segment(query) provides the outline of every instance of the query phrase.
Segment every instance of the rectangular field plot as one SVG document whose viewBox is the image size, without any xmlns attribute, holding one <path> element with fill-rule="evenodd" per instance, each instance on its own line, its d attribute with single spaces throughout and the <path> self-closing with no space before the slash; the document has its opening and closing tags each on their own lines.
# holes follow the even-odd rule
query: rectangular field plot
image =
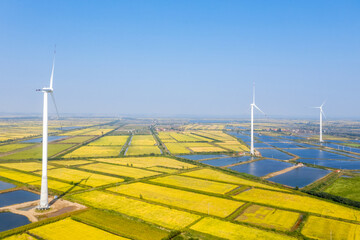
<svg viewBox="0 0 360 240">
<path fill-rule="evenodd" d="M 160 149 L 156 146 L 144 145 L 143 146 L 137 145 L 130 145 L 127 150 L 126 155 L 127 156 L 145 155 L 146 154 L 161 154 L 161 153 Z"/>
<path fill-rule="evenodd" d="M 241 193 L 233 197 L 237 199 L 258 203 L 284 208 L 313 213 L 320 214 L 324 216 L 328 216 L 350 220 L 356 220 L 360 219 L 360 211 L 340 205 L 333 203 L 321 200 L 311 197 L 285 193 L 271 191 L 259 189 L 252 189 Z"/>
<path fill-rule="evenodd" d="M 12 151 L 20 149 L 34 145 L 33 143 L 20 143 L 16 144 L 15 142 L 15 144 L 11 144 L 1 145 L 0 148 L 0 153 L 3 153 Z"/>
<path fill-rule="evenodd" d="M 0 166 L 7 167 L 7 168 L 11 168 L 23 171 L 29 171 L 29 172 L 41 170 L 42 168 L 42 164 L 39 160 L 39 162 L 18 162 L 4 163 L 0 163 Z M 48 166 L 48 170 L 49 169 L 55 168 L 52 166 Z"/>
<path fill-rule="evenodd" d="M 273 187 L 268 185 L 253 181 L 252 181 L 224 173 L 219 171 L 214 170 L 205 168 L 206 169 L 202 169 L 184 173 L 180 175 L 183 175 L 198 178 L 212 180 L 242 185 L 257 187 L 276 190 L 283 191 L 287 191 L 280 188 Z"/>
<path fill-rule="evenodd" d="M 83 146 L 65 155 L 64 158 L 70 158 L 89 157 L 108 157 L 117 156 L 120 154 L 121 148 L 120 146 Z"/>
<path fill-rule="evenodd" d="M 241 239 L 251 240 L 268 239 L 274 240 L 293 239 L 297 239 L 286 235 L 254 228 L 248 226 L 240 225 L 208 217 L 206 217 L 201 220 L 189 228 L 192 230 L 208 234 L 224 239 L 238 240 Z"/>
<path fill-rule="evenodd" d="M 169 153 L 176 154 L 184 154 L 191 153 L 191 152 L 187 147 L 182 145 L 178 143 L 170 143 L 166 142 L 165 144 L 166 148 L 171 152 Z"/>
<path fill-rule="evenodd" d="M 87 224 L 97 226 L 101 226 L 101 228 L 109 231 L 132 239 L 145 240 L 151 239 L 152 240 L 160 240 L 168 236 L 169 232 L 142 222 L 129 219 L 114 213 L 107 212 L 98 210 L 90 210 L 85 212 L 72 216 L 73 219 L 79 220 Z"/>
<path fill-rule="evenodd" d="M 70 182 L 78 183 L 89 186 L 94 187 L 113 183 L 125 181 L 123 179 L 119 178 L 102 175 L 73 169 L 63 168 L 59 168 L 57 169 L 53 169 L 48 171 L 48 176 L 51 177 L 63 180 Z"/>
<path fill-rule="evenodd" d="M 213 146 L 195 147 L 189 146 L 189 149 L 193 151 L 194 152 L 224 152 L 228 151 L 228 150 L 218 147 Z"/>
<path fill-rule="evenodd" d="M 319 217 L 313 216 L 310 215 L 301 231 L 302 234 L 308 237 L 315 239 L 331 239 L 335 240 L 350 239 L 359 239 L 360 233 L 360 225 L 351 223 L 344 222 L 336 220 Z"/>
<path fill-rule="evenodd" d="M 84 188 L 70 184 L 58 181 L 52 179 L 48 179 L 48 187 L 51 189 L 62 193 L 67 192 L 73 192 L 79 190 L 84 189 Z M 39 180 L 34 182 L 28 183 L 31 185 L 36 186 L 40 188 L 41 186 L 41 180 Z"/>
<path fill-rule="evenodd" d="M 356 177 L 346 178 L 342 177 L 337 179 L 336 180 L 336 181 L 330 185 L 330 186 L 325 189 L 325 192 L 335 195 L 351 199 L 356 201 L 360 201 L 360 191 L 359 193 L 360 185 L 360 177 Z"/>
<path fill-rule="evenodd" d="M 160 183 L 172 186 L 176 186 L 186 188 L 197 190 L 214 193 L 223 194 L 224 194 L 238 187 L 237 185 L 222 183 L 206 180 L 197 179 L 183 176 L 175 175 L 169 175 L 171 176 L 162 177 L 150 180 L 152 182 Z"/>
<path fill-rule="evenodd" d="M 157 175 L 161 173 L 132 167 L 113 165 L 114 164 L 100 163 L 94 163 L 96 164 L 91 164 L 79 167 L 79 168 L 96 171 L 106 173 L 122 176 L 134 178 L 142 178 Z"/>
<path fill-rule="evenodd" d="M 151 167 L 147 168 L 147 169 L 160 172 L 165 173 L 175 173 L 179 171 L 180 170 L 174 169 L 172 169 L 164 167 L 158 166 L 160 167 L 154 166 L 156 167 Z"/>
<path fill-rule="evenodd" d="M 138 145 L 142 146 L 149 145 L 147 146 L 155 145 L 156 143 L 156 142 L 152 135 L 134 135 L 131 141 L 131 145 Z"/>
<path fill-rule="evenodd" d="M 95 159 L 98 161 L 111 163 L 123 165 L 131 165 L 135 167 L 145 168 L 158 166 L 162 166 L 171 168 L 182 169 L 186 169 L 196 167 L 196 165 L 194 165 L 176 160 L 171 158 L 161 157 L 127 157 L 125 158 L 117 158 L 99 159 Z"/>
<path fill-rule="evenodd" d="M 23 183 L 28 183 L 37 181 L 41 179 L 41 177 L 40 176 L 36 176 L 29 174 L 24 173 L 13 170 L 8 169 L 0 168 L 0 176 L 3 177 L 8 178 L 8 179 Z"/>
<path fill-rule="evenodd" d="M 100 239 L 117 240 L 124 240 L 129 238 L 124 238 L 85 224 L 73 220 L 69 218 L 63 220 L 38 227 L 30 230 L 29 232 L 44 239 L 55 240 L 62 240 L 85 239 L 92 239 L 96 240 Z"/>
<path fill-rule="evenodd" d="M 243 222 L 250 223 L 268 228 L 272 228 L 274 229 L 286 231 L 290 231 L 291 229 L 296 223 L 300 216 L 300 214 L 298 213 L 282 210 L 277 209 L 263 206 L 255 205 L 251 205 L 238 217 L 234 220 Z"/>
<path fill-rule="evenodd" d="M 47 162 L 50 164 L 54 164 L 68 166 L 82 165 L 83 164 L 93 163 L 95 161 L 81 160 L 51 160 Z"/>
<path fill-rule="evenodd" d="M 230 144 L 225 142 L 223 143 L 220 142 L 215 144 L 218 145 L 223 148 L 233 151 L 240 152 L 246 151 L 246 152 L 250 151 L 248 147 L 244 145 L 243 145 L 238 142 L 234 144 Z"/>
<path fill-rule="evenodd" d="M 84 142 L 89 140 L 95 137 L 91 136 L 76 136 L 78 137 L 74 137 L 68 138 L 59 142 L 60 143 L 72 143 L 76 144 Z"/>
<path fill-rule="evenodd" d="M 99 145 L 108 146 L 113 145 L 120 146 L 124 145 L 129 137 L 130 136 L 105 136 L 95 141 L 90 143 L 89 145 Z"/>
<path fill-rule="evenodd" d="M 206 195 L 180 190 L 154 185 L 143 183 L 138 182 L 133 184 L 121 185 L 116 187 L 110 188 L 108 190 L 116 192 L 135 197 L 137 197 L 165 204 L 203 213 L 214 215 L 214 216 L 225 217 L 231 214 L 238 208 L 244 204 L 243 202 L 239 202 L 231 200 L 214 197 Z"/>
<path fill-rule="evenodd" d="M 91 129 L 91 130 L 82 134 L 79 135 L 103 135 L 113 130 L 114 129 Z"/>
<path fill-rule="evenodd" d="M 42 146 L 40 145 L 33 148 L 18 152 L 5 156 L 1 157 L 0 159 L 18 160 L 31 159 L 41 159 L 42 157 Z M 75 146 L 71 144 L 49 144 L 48 147 L 48 157 L 52 157 L 52 156 L 61 152 L 73 146 Z"/>
<path fill-rule="evenodd" d="M 185 227 L 189 225 L 200 218 L 200 216 L 186 212 L 173 209 L 166 207 L 148 203 L 138 200 L 131 199 L 123 196 L 116 195 L 109 193 L 98 191 L 92 191 L 79 194 L 72 195 L 73 199 L 82 201 L 85 204 L 98 208 L 116 211 L 124 214 L 130 216 L 142 219 L 142 220 L 159 225 L 160 226 L 172 229 L 180 229 Z"/>
</svg>

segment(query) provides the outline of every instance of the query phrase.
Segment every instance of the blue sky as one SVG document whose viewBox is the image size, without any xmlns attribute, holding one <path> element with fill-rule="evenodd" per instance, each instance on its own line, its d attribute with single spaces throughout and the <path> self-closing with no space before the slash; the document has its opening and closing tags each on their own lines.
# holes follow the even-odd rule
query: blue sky
<svg viewBox="0 0 360 240">
<path fill-rule="evenodd" d="M 27 113 L 40 113 L 42 109 L 42 95 L 34 90 L 49 84 L 53 47 L 57 43 L 57 50 L 54 85 L 59 110 L 63 113 L 178 115 L 244 116 L 249 114 L 252 82 L 256 82 L 257 92 L 256 104 L 270 116 L 299 117 L 318 117 L 318 112 L 310 107 L 319 105 L 327 98 L 325 110 L 329 119 L 336 118 L 360 117 L 358 106 L 360 102 L 360 1 L 227 1 L 191 1 L 151 1 L 147 0 L 109 1 L 34 1 L 1 0 L 0 5 L 0 77 L 1 81 L 0 96 L 0 113 L 22 112 Z M 49 112 L 54 112 L 52 105 Z"/>
</svg>

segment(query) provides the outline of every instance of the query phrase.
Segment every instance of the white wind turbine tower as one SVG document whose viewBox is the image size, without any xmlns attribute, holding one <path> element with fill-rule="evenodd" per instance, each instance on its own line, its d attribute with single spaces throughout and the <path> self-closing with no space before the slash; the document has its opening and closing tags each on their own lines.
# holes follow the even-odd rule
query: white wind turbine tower
<svg viewBox="0 0 360 240">
<path fill-rule="evenodd" d="M 325 101 L 320 107 L 314 107 L 317 108 L 320 110 L 320 132 L 319 130 L 320 134 L 319 139 L 320 142 L 324 142 L 323 139 L 322 132 L 323 134 L 322 125 L 322 116 L 324 116 L 326 118 L 325 114 L 323 110 L 323 106 L 325 105 Z"/>
<path fill-rule="evenodd" d="M 254 146 L 254 107 L 259 110 L 259 111 L 265 115 L 265 114 L 255 103 L 255 83 L 253 86 L 253 101 L 250 106 L 251 106 L 251 146 L 250 153 L 251 155 L 255 155 Z"/>
<path fill-rule="evenodd" d="M 43 106 L 43 130 L 42 153 L 42 172 L 41 189 L 40 202 L 37 208 L 43 210 L 43 209 L 47 209 L 49 208 L 48 199 L 48 191 L 47 172 L 48 138 L 48 94 L 50 93 L 51 96 L 54 103 L 57 114 L 59 118 L 59 116 L 55 100 L 53 93 L 53 80 L 55 60 L 55 55 L 56 51 L 54 51 L 54 55 L 51 76 L 50 81 L 50 85 L 49 87 L 45 87 L 41 89 L 37 89 L 37 91 L 40 91 L 44 93 Z"/>
</svg>

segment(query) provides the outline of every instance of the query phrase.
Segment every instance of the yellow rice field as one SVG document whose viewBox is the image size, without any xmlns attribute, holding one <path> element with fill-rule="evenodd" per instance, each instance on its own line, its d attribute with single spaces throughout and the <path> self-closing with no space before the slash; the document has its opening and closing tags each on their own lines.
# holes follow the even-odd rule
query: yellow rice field
<svg viewBox="0 0 360 240">
<path fill-rule="evenodd" d="M 102 157 L 113 156 L 117 156 L 120 154 L 121 148 L 120 146 L 83 146 L 65 155 L 64 158 L 70 158 L 89 157 Z"/>
<path fill-rule="evenodd" d="M 165 144 L 166 148 L 171 152 L 169 153 L 176 154 L 184 154 L 191 153 L 191 152 L 187 147 L 182 145 L 178 143 L 171 143 L 166 142 Z"/>
<path fill-rule="evenodd" d="M 290 231 L 300 217 L 299 213 L 282 210 L 263 206 L 255 205 L 251 205 L 243 211 L 241 215 L 234 220 L 253 224 L 263 226 L 263 227 L 286 231 Z"/>
<path fill-rule="evenodd" d="M 99 145 L 108 146 L 113 145 L 120 146 L 124 145 L 129 137 L 130 136 L 105 136 L 95 141 L 90 143 L 89 145 L 95 145 L 93 146 Z"/>
<path fill-rule="evenodd" d="M 190 210 L 212 215 L 220 217 L 225 217 L 231 214 L 238 208 L 245 203 L 226 199 L 191 192 L 159 186 L 138 182 L 133 184 L 120 185 L 116 187 L 110 188 L 108 190 L 120 193 L 127 195 L 157 202 Z"/>
<path fill-rule="evenodd" d="M 336 220 L 313 216 L 310 215 L 301 231 L 304 236 L 315 239 L 330 239 L 335 240 L 352 239 L 360 239 L 360 225 L 351 223 L 344 222 Z"/>
<path fill-rule="evenodd" d="M 156 143 L 156 142 L 152 135 L 134 135 L 131 141 L 131 145 L 138 145 L 142 146 L 149 145 L 155 145 Z"/>
<path fill-rule="evenodd" d="M 247 201 L 269 205 L 271 206 L 284 208 L 313 213 L 320 214 L 324 216 L 328 216 L 350 220 L 356 220 L 360 219 L 360 211 L 347 207 L 326 201 L 313 198 L 314 197 L 302 196 L 293 194 L 277 192 L 260 189 L 251 189 L 234 196 L 234 198 Z"/>
<path fill-rule="evenodd" d="M 155 167 L 151 167 L 147 168 L 147 169 L 160 172 L 167 173 L 175 173 L 179 171 L 178 169 L 172 169 L 164 167 L 159 166 L 159 167 L 157 166 L 153 166 Z"/>
<path fill-rule="evenodd" d="M 281 191 L 287 191 L 289 190 L 284 190 L 280 188 L 273 187 L 268 185 L 253 181 L 252 181 L 238 177 L 218 171 L 206 168 L 198 170 L 197 170 L 180 174 L 183 175 L 198 178 L 212 180 L 242 185 L 257 187 L 276 190 Z"/>
<path fill-rule="evenodd" d="M 29 230 L 30 233 L 40 237 L 43 239 L 56 240 L 64 240 L 85 239 L 90 240 L 92 239 L 97 240 L 102 239 L 113 240 L 111 239 L 118 240 L 124 240 L 128 238 L 118 236 L 102 230 L 73 220 L 69 218 L 62 220 L 52 223 L 45 225 Z"/>
<path fill-rule="evenodd" d="M 189 228 L 192 230 L 208 234 L 225 239 L 236 240 L 242 239 L 251 240 L 267 240 L 269 239 L 274 240 L 297 239 L 286 235 L 268 231 L 258 229 L 247 226 L 235 224 L 230 222 L 220 220 L 208 217 L 206 217 L 201 220 Z"/>
<path fill-rule="evenodd" d="M 180 187 L 209 192 L 213 193 L 224 194 L 236 188 L 238 186 L 232 184 L 215 182 L 213 181 L 198 179 L 183 176 L 175 175 L 169 175 L 171 176 L 167 176 L 154 179 L 150 180 L 150 181 L 163 184 Z"/>
<path fill-rule="evenodd" d="M 148 168 L 150 167 L 161 166 L 172 168 L 182 169 L 186 169 L 196 167 L 196 166 L 191 164 L 179 161 L 171 158 L 163 157 L 128 157 L 124 158 L 116 158 L 100 159 L 96 159 L 96 161 L 106 162 L 111 163 L 123 165 L 131 165 L 135 167 Z"/>
<path fill-rule="evenodd" d="M 51 164 L 55 164 L 67 166 L 81 165 L 84 164 L 93 163 L 93 161 L 83 160 L 51 160 L 47 163 Z"/>
<path fill-rule="evenodd" d="M 52 169 L 48 171 L 48 176 L 51 177 L 64 180 L 70 182 L 78 183 L 79 182 L 84 185 L 90 186 L 94 187 L 113 183 L 125 181 L 123 179 L 119 178 L 102 175 L 73 169 L 65 168 L 58 168 L 56 169 Z"/>
<path fill-rule="evenodd" d="M 37 239 L 25 233 L 22 234 L 12 235 L 12 236 L 4 238 L 4 240 L 35 240 Z"/>
<path fill-rule="evenodd" d="M 85 132 L 81 134 L 78 135 L 103 135 L 113 130 L 114 129 L 97 129 L 95 130 L 93 129 L 87 132 Z"/>
<path fill-rule="evenodd" d="M 2 168 L 0 168 L 0 176 L 3 177 L 8 178 L 8 179 L 23 183 L 28 183 L 37 181 L 41 179 L 41 177 L 40 176 L 36 176 L 29 174 L 24 173 L 13 170 Z"/>
<path fill-rule="evenodd" d="M 127 156 L 145 155 L 146 154 L 161 154 L 161 153 L 160 149 L 156 146 L 148 145 L 130 145 L 127 150 L 126 155 Z"/>
<path fill-rule="evenodd" d="M 91 164 L 83 166 L 78 167 L 80 168 L 90 170 L 107 173 L 117 175 L 134 178 L 142 178 L 156 175 L 160 174 L 160 173 L 152 171 L 148 171 L 148 170 L 131 167 L 115 165 L 111 164 L 101 163 L 94 163 L 96 164 Z"/>
<path fill-rule="evenodd" d="M 58 181 L 52 179 L 48 179 L 48 187 L 53 190 L 61 192 L 72 192 L 83 189 L 82 187 L 76 186 L 66 183 Z M 28 183 L 31 185 L 41 187 L 41 180 L 39 180 L 34 182 Z"/>
<path fill-rule="evenodd" d="M 37 171 L 42 169 L 42 163 L 39 161 L 35 162 L 18 162 L 4 163 L 0 163 L 0 166 L 7 167 L 7 168 L 11 168 L 23 171 L 29 171 L 27 172 Z M 48 170 L 49 169 L 55 168 L 52 166 L 48 166 Z"/>
<path fill-rule="evenodd" d="M 136 217 L 149 222 L 165 227 L 172 229 L 180 229 L 185 227 L 189 225 L 200 218 L 200 216 L 186 212 L 173 209 L 166 207 L 148 203 L 138 200 L 131 199 L 123 196 L 120 196 L 105 192 L 96 191 L 87 192 L 73 195 L 72 197 L 81 201 L 93 207 L 116 211 L 124 214 L 129 216 Z"/>
</svg>

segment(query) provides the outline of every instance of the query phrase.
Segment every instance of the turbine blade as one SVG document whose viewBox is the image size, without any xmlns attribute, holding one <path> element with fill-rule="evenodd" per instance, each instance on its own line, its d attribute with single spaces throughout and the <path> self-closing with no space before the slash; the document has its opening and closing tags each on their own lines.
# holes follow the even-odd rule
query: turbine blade
<svg viewBox="0 0 360 240">
<path fill-rule="evenodd" d="M 254 107 L 259 110 L 259 111 L 265 115 L 266 115 L 258 106 L 254 104 Z"/>
<path fill-rule="evenodd" d="M 323 107 L 325 104 L 327 100 L 328 99 L 324 100 L 321 106 L 319 107 Z"/>
<path fill-rule="evenodd" d="M 53 77 L 54 73 L 55 59 L 56 49 L 56 45 L 55 47 L 53 61 L 52 69 L 50 81 L 50 89 L 54 88 L 53 87 Z"/>
<path fill-rule="evenodd" d="M 56 111 L 58 119 L 60 118 L 58 110 L 55 99 L 54 94 L 53 92 L 50 92 L 50 94 L 52 98 Z"/>
<path fill-rule="evenodd" d="M 325 118 L 326 120 L 327 118 L 323 110 L 321 108 L 321 112 L 322 114 Z"/>
</svg>

